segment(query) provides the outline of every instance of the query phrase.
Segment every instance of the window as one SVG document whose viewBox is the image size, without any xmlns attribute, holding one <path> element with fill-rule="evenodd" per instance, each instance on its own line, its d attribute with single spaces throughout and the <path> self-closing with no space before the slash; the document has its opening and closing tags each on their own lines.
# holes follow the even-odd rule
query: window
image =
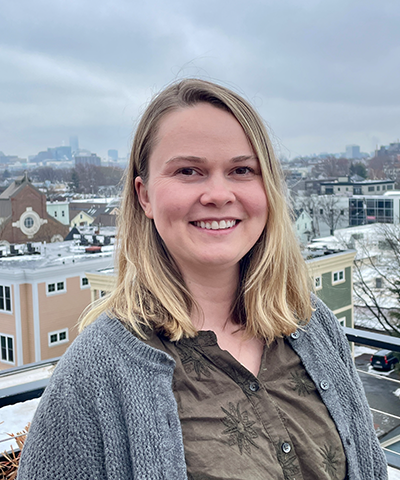
<svg viewBox="0 0 400 480">
<path fill-rule="evenodd" d="M 343 208 L 340 212 L 340 216 L 341 214 L 343 217 L 344 213 L 344 211 Z"/>
<path fill-rule="evenodd" d="M 322 280 L 321 276 L 316 276 L 318 277 L 314 277 L 314 286 L 316 290 L 318 290 L 322 288 Z"/>
<path fill-rule="evenodd" d="M 0 311 L 12 312 L 11 311 L 11 287 L 9 286 L 1 286 L 0 284 Z"/>
<path fill-rule="evenodd" d="M 64 209 L 61 213 L 61 216 L 64 217 L 65 215 Z"/>
<path fill-rule="evenodd" d="M 319 212 L 321 216 L 322 214 L 323 216 L 323 209 L 321 208 Z"/>
<path fill-rule="evenodd" d="M 346 324 L 346 317 L 340 317 L 342 318 L 338 318 L 338 321 L 343 328 Z"/>
<path fill-rule="evenodd" d="M 385 189 L 386 191 L 386 187 L 384 184 L 382 187 L 383 192 Z"/>
<path fill-rule="evenodd" d="M 68 330 L 68 328 L 65 329 L 51 332 L 48 333 L 48 342 L 50 347 L 66 343 L 69 341 Z"/>
<path fill-rule="evenodd" d="M 81 288 L 86 288 L 90 287 L 89 281 L 87 277 L 81 276 Z"/>
<path fill-rule="evenodd" d="M 382 277 L 377 277 L 375 280 L 376 284 L 377 285 L 375 285 L 377 289 L 383 288 L 382 287 Z"/>
<path fill-rule="evenodd" d="M 341 283 L 345 281 L 345 275 L 344 270 L 340 270 L 332 273 L 332 284 L 334 284 Z"/>
<path fill-rule="evenodd" d="M 339 192 L 341 190 L 339 186 L 337 189 Z"/>
<path fill-rule="evenodd" d="M 57 211 L 54 212 L 54 217 L 57 217 Z"/>
<path fill-rule="evenodd" d="M 369 186 L 368 188 L 368 192 L 372 192 L 375 191 L 375 187 L 373 186 Z"/>
<path fill-rule="evenodd" d="M 34 219 L 30 216 L 27 216 L 24 221 L 24 223 L 25 227 L 29 229 L 33 227 L 34 223 Z"/>
<path fill-rule="evenodd" d="M 393 189 L 393 185 L 388 185 L 387 188 L 387 190 L 392 190 Z"/>
<path fill-rule="evenodd" d="M 0 334 L 1 357 L 2 362 L 10 363 L 14 364 L 14 341 L 13 336 Z"/>
<path fill-rule="evenodd" d="M 380 186 L 377 186 L 377 191 L 380 191 Z"/>
<path fill-rule="evenodd" d="M 81 215 L 80 213 L 80 219 L 84 218 L 83 217 L 82 213 Z"/>
<path fill-rule="evenodd" d="M 49 283 L 47 285 L 47 294 L 51 294 L 55 293 L 62 292 L 66 291 L 65 285 L 65 281 L 61 281 L 57 282 Z"/>
</svg>

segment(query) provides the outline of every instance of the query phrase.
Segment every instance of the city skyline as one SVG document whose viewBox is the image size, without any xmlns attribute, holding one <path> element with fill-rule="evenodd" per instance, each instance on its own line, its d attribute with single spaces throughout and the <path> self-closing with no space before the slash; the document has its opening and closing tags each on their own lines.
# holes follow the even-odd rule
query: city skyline
<svg viewBox="0 0 400 480">
<path fill-rule="evenodd" d="M 129 150 L 137 119 L 152 96 L 170 82 L 183 77 L 194 76 L 218 82 L 244 95 L 258 110 L 271 129 L 272 140 L 278 154 L 289 158 L 321 152 L 343 152 L 348 144 L 359 144 L 362 151 L 371 152 L 378 146 L 397 141 L 400 135 L 400 71 L 398 64 L 400 4 L 394 0 L 378 3 L 371 0 L 329 0 L 322 2 L 315 0 L 284 0 L 280 2 L 252 0 L 244 7 L 238 0 L 198 4 L 173 0 L 167 4 L 158 0 L 141 6 L 118 0 L 114 2 L 83 0 L 78 3 L 52 2 L 48 0 L 22 0 L 2 5 L 2 27 L 0 31 L 0 67 L 3 73 L 0 82 L 0 150 L 7 155 L 16 154 L 24 158 L 49 146 L 68 145 L 69 136 L 78 133 L 82 146 L 105 157 L 108 149 L 116 149 L 122 155 Z"/>
</svg>

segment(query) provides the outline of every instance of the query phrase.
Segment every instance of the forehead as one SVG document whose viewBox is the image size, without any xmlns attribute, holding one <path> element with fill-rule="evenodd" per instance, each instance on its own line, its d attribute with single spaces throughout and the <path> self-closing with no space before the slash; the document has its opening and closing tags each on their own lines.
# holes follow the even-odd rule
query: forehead
<svg viewBox="0 0 400 480">
<path fill-rule="evenodd" d="M 157 157 L 161 154 L 166 155 L 197 155 L 201 156 L 214 155 L 248 155 L 254 153 L 251 145 L 240 124 L 231 113 L 206 103 L 201 103 L 191 107 L 182 108 L 169 113 L 162 118 L 159 125 L 155 143 L 150 158 Z"/>
</svg>

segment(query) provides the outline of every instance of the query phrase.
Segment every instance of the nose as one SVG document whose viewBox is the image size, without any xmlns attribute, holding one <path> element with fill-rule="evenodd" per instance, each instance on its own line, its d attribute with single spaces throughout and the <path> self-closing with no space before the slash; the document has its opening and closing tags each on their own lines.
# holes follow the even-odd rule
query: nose
<svg viewBox="0 0 400 480">
<path fill-rule="evenodd" d="M 204 189 L 201 195 L 200 200 L 201 205 L 214 205 L 219 208 L 220 208 L 227 204 L 235 201 L 235 196 L 232 183 L 226 177 L 222 176 L 213 176 L 208 179 L 204 184 Z"/>
</svg>

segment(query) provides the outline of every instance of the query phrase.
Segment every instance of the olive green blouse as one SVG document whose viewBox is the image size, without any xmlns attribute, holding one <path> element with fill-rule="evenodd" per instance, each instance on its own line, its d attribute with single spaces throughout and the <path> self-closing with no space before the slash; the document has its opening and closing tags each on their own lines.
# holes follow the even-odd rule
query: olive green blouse
<svg viewBox="0 0 400 480">
<path fill-rule="evenodd" d="M 344 480 L 346 476 L 346 460 L 341 441 L 334 423 L 298 356 L 284 338 L 277 339 L 269 346 L 264 347 L 260 370 L 257 378 L 227 352 L 219 348 L 215 334 L 211 331 L 203 331 L 195 338 L 172 342 L 162 335 L 150 334 L 146 343 L 171 355 L 177 361 L 173 379 L 173 389 L 181 422 L 188 475 L 189 480 L 315 480 Z"/>
</svg>

